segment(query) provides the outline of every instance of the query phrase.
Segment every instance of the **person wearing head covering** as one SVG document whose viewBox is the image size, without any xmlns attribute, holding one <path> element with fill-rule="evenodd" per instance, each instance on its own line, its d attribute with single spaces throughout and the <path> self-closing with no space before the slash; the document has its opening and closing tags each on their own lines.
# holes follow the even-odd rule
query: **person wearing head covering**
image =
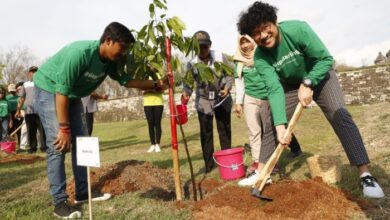
<svg viewBox="0 0 390 220">
<path fill-rule="evenodd" d="M 214 62 L 221 62 L 231 66 L 231 63 L 223 53 L 217 51 L 211 50 L 211 46 L 212 42 L 209 35 L 206 31 L 197 31 L 193 37 L 199 44 L 200 49 L 198 54 L 191 61 L 187 63 L 188 70 L 185 75 L 184 78 L 188 79 L 183 88 L 182 94 L 183 100 L 188 101 L 194 90 L 194 85 L 196 90 L 195 105 L 197 111 L 200 128 L 201 143 L 204 161 L 205 161 L 205 172 L 208 173 L 214 168 L 214 161 L 212 157 L 214 152 L 213 131 L 213 116 L 215 115 L 221 148 L 222 149 L 231 149 L 231 116 L 232 100 L 230 92 L 233 82 L 233 77 L 227 75 L 223 72 L 219 74 L 214 69 Z M 201 79 L 197 65 L 199 63 L 207 65 L 211 70 L 212 78 L 214 78 L 214 83 L 209 82 Z"/>
<path fill-rule="evenodd" d="M 252 186 L 255 182 L 259 174 L 257 169 L 262 167 L 264 165 L 263 160 L 262 156 L 268 156 L 268 154 L 273 152 L 274 146 L 278 144 L 276 139 L 266 142 L 262 142 L 263 132 L 269 129 L 274 130 L 267 95 L 267 91 L 264 80 L 258 73 L 256 68 L 254 66 L 253 58 L 257 45 L 249 35 L 240 35 L 238 38 L 237 48 L 233 58 L 235 62 L 235 73 L 236 99 L 234 111 L 239 118 L 243 110 L 249 134 L 251 153 L 253 163 L 249 166 L 247 170 L 249 174 L 246 179 L 241 180 L 238 184 L 242 186 Z M 300 147 L 298 142 L 294 136 L 294 141 L 290 145 L 292 152 L 300 152 Z"/>
<path fill-rule="evenodd" d="M 296 105 L 300 103 L 304 106 L 308 106 L 314 100 L 321 109 L 342 144 L 351 165 L 358 168 L 359 174 L 364 196 L 372 198 L 381 198 L 385 196 L 383 191 L 378 182 L 370 173 L 368 165 L 370 161 L 360 133 L 351 115 L 345 107 L 344 96 L 337 77 L 336 72 L 333 68 L 334 60 L 325 45 L 306 21 L 290 20 L 277 23 L 277 8 L 267 3 L 255 1 L 247 10 L 240 14 L 238 25 L 239 34 L 246 34 L 252 37 L 258 46 L 254 56 L 254 64 L 266 85 L 274 123 L 277 131 L 277 140 L 284 145 L 288 145 L 291 137 L 284 137 L 287 122 L 292 116 Z"/>
<path fill-rule="evenodd" d="M 20 97 L 17 104 L 15 116 L 17 118 L 22 118 L 21 110 L 24 109 L 24 119 L 26 124 L 27 130 L 27 134 L 28 144 L 30 148 L 28 151 L 28 153 L 32 154 L 37 152 L 37 148 L 39 147 L 41 152 L 46 152 L 47 149 L 46 144 L 46 137 L 44 129 L 43 129 L 41 121 L 38 115 L 35 111 L 33 107 L 34 101 L 35 88 L 34 84 L 33 79 L 34 74 L 38 71 L 38 66 L 31 66 L 28 70 L 27 75 L 28 81 L 24 82 L 22 87 L 18 87 L 18 96 Z M 39 131 L 39 141 L 37 138 L 37 134 Z"/>
</svg>

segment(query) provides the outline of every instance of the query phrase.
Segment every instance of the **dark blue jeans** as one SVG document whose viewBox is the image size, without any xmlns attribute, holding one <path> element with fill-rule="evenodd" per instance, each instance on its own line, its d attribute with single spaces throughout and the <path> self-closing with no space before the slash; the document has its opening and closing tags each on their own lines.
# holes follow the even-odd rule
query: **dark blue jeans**
<svg viewBox="0 0 390 220">
<path fill-rule="evenodd" d="M 1 134 L 1 139 L 0 141 L 6 141 L 6 138 L 8 134 L 8 124 L 9 124 L 8 120 L 8 116 L 4 117 L 2 117 L 0 118 Z"/>
<path fill-rule="evenodd" d="M 65 154 L 62 153 L 55 149 L 54 143 L 57 137 L 59 130 L 59 124 L 56 113 L 55 95 L 36 87 L 35 90 L 35 98 L 34 109 L 38 114 L 42 123 L 46 135 L 47 155 L 47 165 L 48 177 L 50 185 L 50 191 L 55 205 L 65 200 L 69 197 L 66 193 L 66 181 L 65 166 L 64 162 L 65 158 Z M 85 124 L 85 119 L 83 116 L 83 109 L 81 99 L 71 99 L 69 105 L 70 126 L 72 138 L 72 145 L 71 150 L 73 174 L 75 181 L 76 198 L 85 196 L 88 192 L 87 187 L 87 174 L 86 167 L 77 166 L 76 149 L 76 136 L 88 136 Z"/>
</svg>

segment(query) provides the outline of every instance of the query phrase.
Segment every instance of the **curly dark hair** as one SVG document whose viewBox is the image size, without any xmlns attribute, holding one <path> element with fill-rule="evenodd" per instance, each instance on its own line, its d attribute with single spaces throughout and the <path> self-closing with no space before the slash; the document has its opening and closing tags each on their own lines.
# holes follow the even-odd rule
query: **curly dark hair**
<svg viewBox="0 0 390 220">
<path fill-rule="evenodd" d="M 239 16 L 239 20 L 237 24 L 238 31 L 239 31 L 241 35 L 246 34 L 251 36 L 254 30 L 259 26 L 267 22 L 271 22 L 276 25 L 277 17 L 277 8 L 268 4 L 269 3 L 265 3 L 258 1 L 257 1 L 251 5 L 248 9 L 249 10 L 241 12 Z"/>
</svg>

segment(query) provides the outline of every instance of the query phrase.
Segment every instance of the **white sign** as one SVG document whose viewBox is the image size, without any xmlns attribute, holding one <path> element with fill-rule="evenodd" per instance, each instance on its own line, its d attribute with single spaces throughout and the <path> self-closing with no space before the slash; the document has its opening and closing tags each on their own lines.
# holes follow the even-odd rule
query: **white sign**
<svg viewBox="0 0 390 220">
<path fill-rule="evenodd" d="M 99 141 L 97 137 L 77 137 L 76 141 L 77 143 L 77 153 L 76 151 L 77 159 L 77 165 L 81 166 L 94 167 L 100 167 L 100 160 Z"/>
</svg>

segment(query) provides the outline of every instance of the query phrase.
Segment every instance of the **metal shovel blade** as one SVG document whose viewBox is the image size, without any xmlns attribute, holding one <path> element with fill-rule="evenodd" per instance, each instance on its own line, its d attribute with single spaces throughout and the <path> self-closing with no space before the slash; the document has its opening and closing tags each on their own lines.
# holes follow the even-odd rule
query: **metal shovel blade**
<svg viewBox="0 0 390 220">
<path fill-rule="evenodd" d="M 253 188 L 251 191 L 251 195 L 260 199 L 264 201 L 273 201 L 273 199 L 265 196 L 261 194 L 261 190 L 260 192 L 257 188 Z"/>
</svg>

